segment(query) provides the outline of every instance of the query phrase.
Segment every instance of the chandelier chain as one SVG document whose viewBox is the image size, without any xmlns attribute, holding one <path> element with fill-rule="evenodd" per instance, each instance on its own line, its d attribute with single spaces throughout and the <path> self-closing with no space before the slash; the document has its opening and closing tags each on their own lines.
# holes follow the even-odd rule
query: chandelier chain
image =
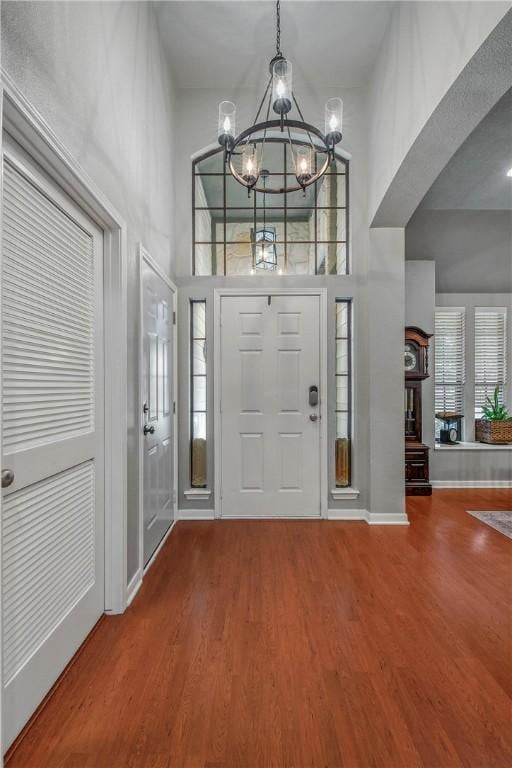
<svg viewBox="0 0 512 768">
<path fill-rule="evenodd" d="M 281 48 L 281 42 L 280 37 L 281 39 L 280 18 L 280 0 L 276 0 L 276 54 L 278 57 L 282 57 Z"/>
</svg>

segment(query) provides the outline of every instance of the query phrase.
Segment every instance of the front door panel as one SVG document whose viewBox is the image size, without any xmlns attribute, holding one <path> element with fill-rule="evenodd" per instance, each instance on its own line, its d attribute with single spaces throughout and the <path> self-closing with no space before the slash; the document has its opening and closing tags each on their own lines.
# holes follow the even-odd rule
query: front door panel
<svg viewBox="0 0 512 768">
<path fill-rule="evenodd" d="M 222 463 L 221 512 L 223 516 L 287 517 L 320 516 L 320 451 L 319 404 L 311 406 L 309 402 L 309 387 L 320 385 L 319 328 L 319 297 L 312 296 L 265 296 L 223 297 L 221 301 L 221 424 Z"/>
</svg>

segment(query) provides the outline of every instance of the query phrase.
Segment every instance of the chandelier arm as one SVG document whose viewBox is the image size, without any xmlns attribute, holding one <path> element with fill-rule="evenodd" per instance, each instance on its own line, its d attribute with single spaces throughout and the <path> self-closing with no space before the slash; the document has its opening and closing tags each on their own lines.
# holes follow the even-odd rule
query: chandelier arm
<svg viewBox="0 0 512 768">
<path fill-rule="evenodd" d="M 271 74 L 261 101 L 257 112 L 255 117 L 253 121 L 253 125 L 257 123 L 259 117 L 264 103 L 272 82 L 272 74 Z M 268 112 L 267 114 L 267 121 L 268 119 Z"/>
<path fill-rule="evenodd" d="M 293 149 L 293 143 L 291 138 L 290 127 L 287 119 L 286 124 L 289 141 L 292 160 L 294 164 L 294 168 L 295 170 L 296 160 Z M 286 183 L 286 178 L 285 180 L 285 185 Z"/>
<path fill-rule="evenodd" d="M 292 97 L 300 117 L 303 123 L 305 123 L 305 120 L 297 100 L 293 91 L 292 92 Z M 312 140 L 311 135 L 308 130 L 308 132 L 307 132 L 310 142 L 311 148 L 315 151 L 314 145 Z"/>
<path fill-rule="evenodd" d="M 267 139 L 267 129 L 265 126 L 265 130 L 263 132 L 263 141 L 261 145 L 261 158 L 263 162 L 263 153 L 265 150 L 265 143 Z M 268 98 L 267 114 L 266 121 L 268 124 L 268 120 L 270 113 L 270 106 L 272 102 L 272 94 L 270 94 Z"/>
</svg>

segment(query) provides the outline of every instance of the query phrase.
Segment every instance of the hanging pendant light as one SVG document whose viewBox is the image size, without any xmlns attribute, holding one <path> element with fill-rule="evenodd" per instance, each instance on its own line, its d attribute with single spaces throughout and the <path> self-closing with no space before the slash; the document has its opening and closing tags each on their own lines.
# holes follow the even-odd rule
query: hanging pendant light
<svg viewBox="0 0 512 768">
<path fill-rule="evenodd" d="M 255 230 L 254 245 L 254 268 L 269 271 L 275 271 L 277 268 L 277 256 L 275 228 L 268 228 L 266 222 L 266 192 L 265 194 L 266 185 L 269 174 L 267 170 L 262 170 L 261 175 L 263 186 L 263 227 L 259 229 Z"/>
<path fill-rule="evenodd" d="M 269 65 L 270 77 L 252 125 L 238 134 L 235 133 L 236 119 L 236 108 L 232 102 L 224 101 L 219 105 L 218 142 L 224 147 L 226 164 L 234 178 L 249 190 L 271 194 L 280 194 L 303 190 L 323 176 L 334 158 L 335 148 L 342 138 L 343 104 L 339 97 L 329 99 L 325 106 L 324 133 L 305 121 L 293 89 L 293 68 L 291 62 L 282 55 L 280 41 L 281 30 L 280 17 L 280 0 L 276 1 L 276 53 Z M 281 167 L 274 170 L 265 158 L 265 149 L 269 144 L 289 144 L 289 150 L 294 169 L 296 183 L 287 183 L 289 171 Z M 269 171 L 270 175 L 260 184 L 260 169 L 264 162 Z M 284 182 L 273 186 L 267 182 L 269 177 L 279 179 L 284 178 Z M 263 120 L 263 110 L 266 104 L 266 113 Z M 271 119 L 271 111 L 278 117 Z M 293 116 L 294 107 L 297 114 Z"/>
</svg>

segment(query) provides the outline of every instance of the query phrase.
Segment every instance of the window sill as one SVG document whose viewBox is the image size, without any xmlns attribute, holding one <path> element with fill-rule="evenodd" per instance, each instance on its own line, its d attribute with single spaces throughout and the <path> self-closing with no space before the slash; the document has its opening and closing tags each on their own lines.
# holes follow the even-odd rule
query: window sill
<svg viewBox="0 0 512 768">
<path fill-rule="evenodd" d="M 331 497 L 335 500 L 357 499 L 361 493 L 357 488 L 348 487 L 346 488 L 336 488 L 331 491 Z"/>
<path fill-rule="evenodd" d="M 435 451 L 476 451 L 480 450 L 485 451 L 501 450 L 510 451 L 512 450 L 512 444 L 496 444 L 496 445 L 477 442 L 460 442 L 454 445 L 446 444 L 435 444 Z"/>
<path fill-rule="evenodd" d="M 198 501 L 209 500 L 211 496 L 211 490 L 206 488 L 192 488 L 184 491 L 184 495 L 187 500 L 193 500 Z"/>
</svg>

